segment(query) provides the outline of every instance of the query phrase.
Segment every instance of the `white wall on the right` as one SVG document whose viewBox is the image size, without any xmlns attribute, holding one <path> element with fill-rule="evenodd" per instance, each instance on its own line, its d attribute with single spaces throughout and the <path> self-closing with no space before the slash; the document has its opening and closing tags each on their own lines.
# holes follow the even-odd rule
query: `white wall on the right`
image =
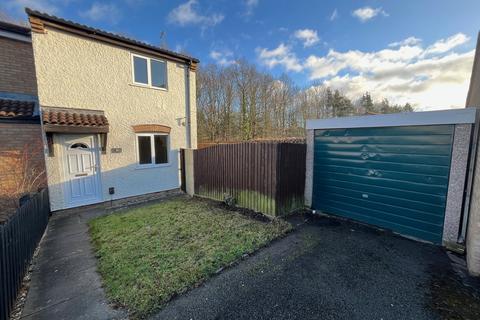
<svg viewBox="0 0 480 320">
<path fill-rule="evenodd" d="M 472 188 L 471 193 L 469 216 L 469 221 L 467 231 L 466 253 L 467 255 L 467 264 L 469 272 L 473 275 L 480 276 L 480 154 L 477 150 L 477 155 L 475 162 L 475 168 Z M 468 107 L 480 107 L 480 32 L 479 34 L 474 62 L 469 90 L 466 105 Z M 478 140 L 477 142 L 477 149 L 478 149 Z"/>
</svg>

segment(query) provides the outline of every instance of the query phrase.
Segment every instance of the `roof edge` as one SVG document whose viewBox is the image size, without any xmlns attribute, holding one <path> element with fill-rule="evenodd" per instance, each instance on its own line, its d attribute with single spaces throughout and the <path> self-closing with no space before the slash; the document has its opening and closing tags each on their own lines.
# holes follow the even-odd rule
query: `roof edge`
<svg viewBox="0 0 480 320">
<path fill-rule="evenodd" d="M 40 125 L 40 116 L 36 115 L 32 116 L 12 117 L 0 117 L 0 123 L 13 124 L 36 124 Z"/>
<path fill-rule="evenodd" d="M 5 21 L 0 21 L 0 30 L 2 30 L 20 35 L 29 37 L 31 32 L 30 28 L 17 24 Z"/>
<path fill-rule="evenodd" d="M 432 111 L 428 111 L 401 113 L 362 116 L 344 117 L 324 119 L 317 119 L 307 120 L 306 127 L 307 130 L 322 129 L 340 129 L 357 128 L 380 127 L 412 126 L 427 125 L 462 124 L 471 124 L 475 123 L 477 108 L 463 108 L 459 109 L 455 109 Z"/>
<path fill-rule="evenodd" d="M 137 40 L 118 35 L 102 30 L 68 20 L 31 9 L 27 7 L 25 11 L 29 17 L 34 17 L 44 21 L 63 26 L 69 28 L 84 32 L 88 35 L 92 36 L 97 35 L 115 41 L 119 42 L 142 49 L 153 51 L 165 56 L 181 60 L 187 63 L 199 63 L 200 61 L 196 58 L 151 45 Z M 103 40 L 97 38 L 98 42 Z"/>
</svg>

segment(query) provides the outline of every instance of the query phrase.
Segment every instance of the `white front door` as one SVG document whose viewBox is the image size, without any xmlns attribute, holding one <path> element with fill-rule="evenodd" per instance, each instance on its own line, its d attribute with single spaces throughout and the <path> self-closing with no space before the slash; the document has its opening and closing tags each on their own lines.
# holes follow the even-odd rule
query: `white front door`
<svg viewBox="0 0 480 320">
<path fill-rule="evenodd" d="M 95 135 L 62 135 L 63 152 L 63 156 L 61 160 L 63 163 L 65 179 L 64 189 L 66 198 L 65 201 L 66 207 L 73 207 L 95 203 L 102 201 L 101 193 L 99 159 L 98 148 Z"/>
</svg>

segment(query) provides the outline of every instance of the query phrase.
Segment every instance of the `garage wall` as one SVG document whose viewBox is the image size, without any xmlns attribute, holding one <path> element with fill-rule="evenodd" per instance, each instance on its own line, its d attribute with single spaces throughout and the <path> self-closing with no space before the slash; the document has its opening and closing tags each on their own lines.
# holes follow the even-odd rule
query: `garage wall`
<svg viewBox="0 0 480 320">
<path fill-rule="evenodd" d="M 306 138 L 307 142 L 306 165 L 306 170 L 305 193 L 305 205 L 310 208 L 312 204 L 313 180 L 313 171 L 314 149 L 314 130 L 307 130 L 307 136 Z"/>
<path fill-rule="evenodd" d="M 464 193 L 466 180 L 472 125 L 469 124 L 455 125 L 453 148 L 448 189 L 446 209 L 443 236 L 443 245 L 447 247 L 455 248 L 459 236 L 462 213 L 462 208 L 464 197 Z"/>
</svg>

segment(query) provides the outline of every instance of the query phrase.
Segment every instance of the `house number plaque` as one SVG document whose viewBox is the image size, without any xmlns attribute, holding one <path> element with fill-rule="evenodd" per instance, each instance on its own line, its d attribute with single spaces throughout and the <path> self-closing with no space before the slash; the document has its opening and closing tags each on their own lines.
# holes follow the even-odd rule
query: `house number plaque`
<svg viewBox="0 0 480 320">
<path fill-rule="evenodd" d="M 111 148 L 111 153 L 122 153 L 122 148 Z"/>
</svg>

